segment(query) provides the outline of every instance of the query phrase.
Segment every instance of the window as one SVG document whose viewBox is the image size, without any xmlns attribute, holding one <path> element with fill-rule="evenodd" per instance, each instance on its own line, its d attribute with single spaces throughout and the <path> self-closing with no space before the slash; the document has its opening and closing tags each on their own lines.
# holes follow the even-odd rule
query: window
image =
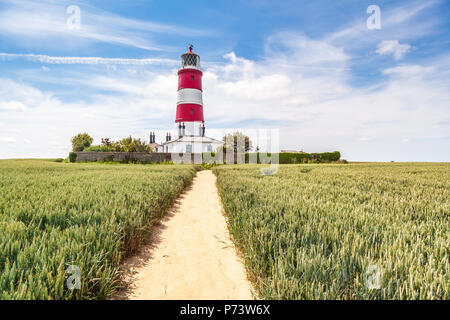
<svg viewBox="0 0 450 320">
<path fill-rule="evenodd" d="M 192 153 L 192 145 L 186 145 L 186 153 Z"/>
<path fill-rule="evenodd" d="M 210 152 L 212 152 L 212 145 L 208 145 L 207 147 L 207 151 Z"/>
<path fill-rule="evenodd" d="M 194 79 L 194 75 L 191 75 L 190 78 L 192 82 Z"/>
<path fill-rule="evenodd" d="M 166 152 L 168 152 L 168 146 L 166 146 Z"/>
<path fill-rule="evenodd" d="M 194 115 L 194 109 L 190 109 L 190 115 Z"/>
</svg>

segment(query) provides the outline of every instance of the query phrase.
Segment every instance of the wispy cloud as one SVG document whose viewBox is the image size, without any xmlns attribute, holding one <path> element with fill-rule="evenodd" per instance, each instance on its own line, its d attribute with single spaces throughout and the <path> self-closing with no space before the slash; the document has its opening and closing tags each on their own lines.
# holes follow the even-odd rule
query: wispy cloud
<svg viewBox="0 0 450 320">
<path fill-rule="evenodd" d="M 127 58 L 116 58 L 94 57 L 63 57 L 53 56 L 34 54 L 22 54 L 0 53 L 0 58 L 4 60 L 18 59 L 22 58 L 34 62 L 44 63 L 51 64 L 90 64 L 95 65 L 99 64 L 112 65 L 150 65 L 159 64 L 170 65 L 174 65 L 178 63 L 178 61 L 172 59 L 154 58 L 135 59 Z"/>
<path fill-rule="evenodd" d="M 378 42 L 384 38 L 395 36 L 395 38 L 402 40 L 415 38 L 429 34 L 435 31 L 436 27 L 439 23 L 438 19 L 427 20 L 419 19 L 421 13 L 427 9 L 437 5 L 442 1 L 439 0 L 432 0 L 428 1 L 411 1 L 406 4 L 387 9 L 381 6 L 381 32 L 378 30 L 368 30 L 366 24 L 367 15 L 365 18 L 358 17 L 358 19 L 350 22 L 349 24 L 328 35 L 325 39 L 328 42 L 338 44 L 345 44 L 349 48 L 356 46 L 362 46 L 368 43 Z M 414 32 L 410 32 L 413 28 Z"/>
<path fill-rule="evenodd" d="M 210 31 L 206 32 L 180 26 L 126 18 L 86 5 L 80 4 L 81 12 L 81 28 L 76 30 L 68 29 L 67 22 L 69 16 L 66 12 L 66 8 L 74 3 L 67 1 L 39 1 L 41 2 L 22 0 L 13 1 L 5 0 L 0 0 L 5 4 L 4 8 L 0 13 L 0 32 L 4 35 L 11 35 L 18 36 L 24 39 L 38 39 L 37 44 L 44 42 L 49 43 L 55 43 L 55 39 L 62 39 L 70 43 L 76 39 L 80 40 L 95 41 L 130 46 L 147 50 L 171 50 L 172 48 L 155 42 L 154 36 L 158 34 L 182 34 L 199 36 L 210 34 Z"/>
<path fill-rule="evenodd" d="M 388 75 L 395 75 L 406 76 L 408 77 L 417 75 L 422 76 L 429 74 L 436 71 L 434 67 L 430 66 L 426 67 L 419 65 L 399 65 L 399 66 L 388 68 L 382 71 L 383 74 Z"/>
</svg>

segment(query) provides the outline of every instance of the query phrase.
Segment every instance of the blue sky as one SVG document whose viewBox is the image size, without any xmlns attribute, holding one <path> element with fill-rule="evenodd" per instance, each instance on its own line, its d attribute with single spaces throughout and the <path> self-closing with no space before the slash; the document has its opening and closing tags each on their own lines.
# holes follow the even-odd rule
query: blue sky
<svg viewBox="0 0 450 320">
<path fill-rule="evenodd" d="M 65 157 L 70 150 L 70 138 L 78 132 L 89 132 L 98 143 L 101 137 L 119 138 L 130 135 L 146 138 L 150 130 L 157 131 L 157 140 L 161 140 L 167 130 L 174 130 L 178 59 L 190 42 L 201 56 L 204 73 L 204 95 L 207 135 L 219 138 L 227 130 L 240 129 L 251 133 L 253 129 L 274 128 L 280 131 L 280 149 L 302 149 L 313 152 L 339 150 L 348 160 L 387 161 L 450 161 L 450 3 L 446 1 L 205 1 L 44 1 L 0 0 L 0 158 L 22 157 Z M 366 11 L 369 5 L 379 5 L 381 14 L 381 30 L 370 30 L 365 23 L 370 15 Z M 66 8 L 72 5 L 80 7 L 80 29 L 68 29 Z"/>
</svg>

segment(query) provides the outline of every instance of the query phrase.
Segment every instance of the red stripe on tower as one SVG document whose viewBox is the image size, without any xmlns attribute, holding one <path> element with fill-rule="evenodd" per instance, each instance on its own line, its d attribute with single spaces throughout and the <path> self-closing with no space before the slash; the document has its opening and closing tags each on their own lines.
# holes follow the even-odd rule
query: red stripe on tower
<svg viewBox="0 0 450 320">
<path fill-rule="evenodd" d="M 197 104 L 178 104 L 177 106 L 176 117 L 176 122 L 185 122 L 202 121 L 203 123 L 203 108 L 201 105 Z"/>
<path fill-rule="evenodd" d="M 202 85 L 201 81 L 203 73 L 199 70 L 195 69 L 181 69 L 178 71 L 179 81 L 178 86 L 178 90 L 184 89 L 185 88 L 189 88 L 196 89 L 201 91 L 202 89 Z"/>
<path fill-rule="evenodd" d="M 190 46 L 189 51 L 181 55 L 182 63 L 181 67 L 178 72 L 179 81 L 178 82 L 178 93 L 176 118 L 175 122 L 204 122 L 203 112 L 202 89 L 202 83 L 201 81 L 203 73 L 200 69 L 200 56 L 192 52 L 192 46 Z"/>
</svg>

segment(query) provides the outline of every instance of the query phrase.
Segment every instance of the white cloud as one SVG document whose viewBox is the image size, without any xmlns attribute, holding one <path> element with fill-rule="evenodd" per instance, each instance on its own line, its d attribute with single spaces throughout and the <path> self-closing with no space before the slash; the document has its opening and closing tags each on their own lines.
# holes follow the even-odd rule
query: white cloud
<svg viewBox="0 0 450 320">
<path fill-rule="evenodd" d="M 450 58 L 433 61 L 433 66 L 420 64 L 396 66 L 383 71 L 384 79 L 376 87 L 356 88 L 348 84 L 350 58 L 341 49 L 326 41 L 313 40 L 305 36 L 292 34 L 274 35 L 268 41 L 265 56 L 260 60 L 252 60 L 241 57 L 232 52 L 226 55 L 224 63 L 212 64 L 204 71 L 204 109 L 208 135 L 219 138 L 223 128 L 244 127 L 244 129 L 267 127 L 280 128 L 280 149 L 302 149 L 313 152 L 340 150 L 345 158 L 353 160 L 450 160 L 448 126 L 439 124 L 449 116 L 450 86 L 449 74 Z M 30 142 L 19 149 L 5 143 L 0 150 L 0 157 L 65 157 L 70 150 L 70 138 L 78 132 L 87 132 L 94 136 L 96 144 L 105 136 L 117 139 L 131 134 L 146 139 L 149 130 L 157 131 L 157 141 L 164 136 L 165 131 L 174 129 L 177 82 L 176 68 L 166 64 L 158 72 L 144 68 L 135 74 L 128 72 L 129 67 L 117 68 L 116 72 L 71 75 L 69 86 L 74 83 L 97 93 L 88 97 L 83 89 L 79 89 L 78 101 L 64 102 L 53 93 L 8 79 L 0 79 L 0 103 L 18 102 L 26 106 L 26 112 L 19 112 L 10 107 L 0 111 L 3 129 L 19 128 L 19 132 L 0 133 L 4 137 Z M 316 59 L 302 60 L 317 55 Z M 58 77 L 62 86 L 64 80 Z"/>
<path fill-rule="evenodd" d="M 16 142 L 16 139 L 9 137 L 0 137 L 0 141 L 3 142 L 8 143 L 12 143 Z"/>
<path fill-rule="evenodd" d="M 18 101 L 3 101 L 5 102 L 0 102 L 0 110 L 13 111 L 25 111 L 27 108 L 22 102 Z"/>
<path fill-rule="evenodd" d="M 390 55 L 394 56 L 395 59 L 398 60 L 402 59 L 406 53 L 410 51 L 411 47 L 409 44 L 400 44 L 398 40 L 383 40 L 380 44 L 379 42 L 376 52 L 381 55 Z"/>
<path fill-rule="evenodd" d="M 44 102 L 49 98 L 50 94 L 46 94 L 39 90 L 29 85 L 16 82 L 11 79 L 4 78 L 0 78 L 0 83 L 2 84 L 0 87 L 0 101 L 3 108 L 1 109 L 16 110 L 21 110 L 24 106 L 27 107 L 32 106 L 36 101 L 40 101 Z"/>
<path fill-rule="evenodd" d="M 326 41 L 312 39 L 306 36 L 290 32 L 280 32 L 268 38 L 265 45 L 265 53 L 270 60 L 283 59 L 289 61 L 294 65 L 304 66 L 308 66 L 328 63 L 332 64 L 346 62 L 349 58 L 344 52 L 343 47 L 336 46 Z"/>
</svg>

